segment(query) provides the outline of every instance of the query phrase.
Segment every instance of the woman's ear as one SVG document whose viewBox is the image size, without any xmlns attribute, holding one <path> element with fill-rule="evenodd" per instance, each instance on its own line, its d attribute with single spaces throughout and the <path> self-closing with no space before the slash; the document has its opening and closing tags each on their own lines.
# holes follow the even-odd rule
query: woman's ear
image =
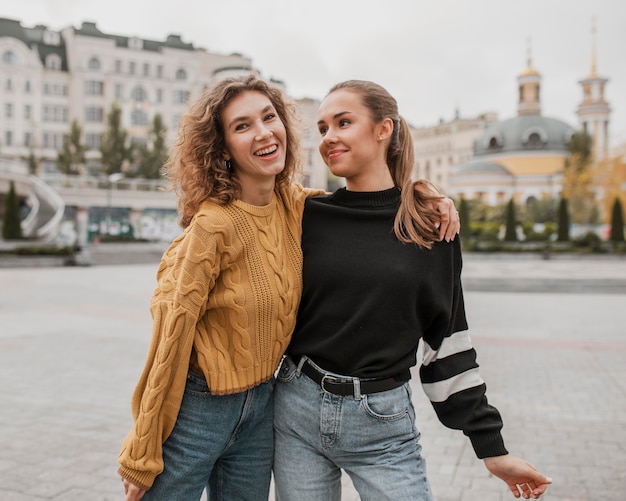
<svg viewBox="0 0 626 501">
<path fill-rule="evenodd" d="M 394 129 L 394 125 L 391 118 L 385 118 L 378 126 L 377 137 L 379 141 L 385 140 L 389 138 L 392 134 Z"/>
</svg>

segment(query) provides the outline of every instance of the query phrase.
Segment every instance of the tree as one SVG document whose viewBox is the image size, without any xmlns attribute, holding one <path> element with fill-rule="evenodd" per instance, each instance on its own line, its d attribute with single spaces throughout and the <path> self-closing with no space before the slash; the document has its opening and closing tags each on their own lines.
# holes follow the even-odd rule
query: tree
<svg viewBox="0 0 626 501">
<path fill-rule="evenodd" d="M 16 192 L 14 182 L 11 180 L 8 194 L 7 194 L 5 199 L 4 216 L 2 231 L 2 235 L 5 240 L 23 239 L 21 226 L 20 213 L 20 202 Z"/>
<path fill-rule="evenodd" d="M 102 166 L 105 174 L 109 175 L 120 172 L 125 162 L 130 160 L 132 149 L 128 144 L 128 134 L 121 124 L 121 110 L 117 104 L 113 102 L 110 113 L 107 116 L 107 129 L 103 135 L 100 149 Z"/>
<path fill-rule="evenodd" d="M 558 215 L 558 233 L 557 240 L 561 242 L 566 242 L 570 240 L 569 231 L 570 221 L 568 205 L 568 201 L 566 197 L 562 197 L 559 204 Z"/>
<path fill-rule="evenodd" d="M 150 179 L 158 179 L 161 175 L 161 169 L 167 160 L 168 154 L 166 143 L 166 130 L 161 114 L 156 114 L 153 119 L 149 135 L 148 144 L 140 147 L 138 151 L 138 174 L 143 177 Z"/>
<path fill-rule="evenodd" d="M 62 151 L 58 152 L 57 159 L 59 168 L 65 175 L 76 175 L 80 174 L 85 163 L 85 158 L 86 146 L 81 143 L 82 130 L 77 121 L 73 119 L 69 134 L 64 135 Z"/>
<path fill-rule="evenodd" d="M 512 197 L 507 204 L 506 212 L 505 231 L 504 241 L 511 242 L 516 242 L 517 238 L 516 227 L 517 225 L 515 209 L 515 203 Z"/>
<path fill-rule="evenodd" d="M 623 212 L 621 203 L 620 199 L 616 197 L 612 209 L 611 224 L 610 241 L 616 243 L 625 241 L 624 232 L 624 223 Z"/>
<path fill-rule="evenodd" d="M 461 227 L 460 230 L 460 236 L 463 241 L 468 241 L 470 237 L 471 233 L 470 222 L 470 210 L 469 205 L 466 199 L 462 197 L 459 204 L 459 218 Z"/>
<path fill-rule="evenodd" d="M 576 223 L 583 224 L 590 222 L 588 217 L 592 212 L 591 210 L 595 203 L 595 198 L 592 186 L 593 179 L 592 158 L 592 137 L 584 131 L 581 131 L 573 134 L 568 144 L 569 155 L 566 159 L 563 180 L 563 186 L 562 190 L 563 196 L 567 198 L 571 211 L 572 220 Z"/>
<path fill-rule="evenodd" d="M 28 158 L 28 169 L 30 174 L 37 176 L 39 174 L 40 164 L 39 166 L 39 161 L 35 155 L 33 151 L 31 151 Z"/>
</svg>

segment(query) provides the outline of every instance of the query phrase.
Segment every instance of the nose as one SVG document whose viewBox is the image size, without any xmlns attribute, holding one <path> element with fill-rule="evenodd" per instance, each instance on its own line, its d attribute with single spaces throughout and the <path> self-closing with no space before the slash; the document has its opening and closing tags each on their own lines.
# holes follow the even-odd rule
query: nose
<svg viewBox="0 0 626 501">
<path fill-rule="evenodd" d="M 263 124 L 261 124 L 258 129 L 257 132 L 257 139 L 262 140 L 262 139 L 266 139 L 272 136 L 273 132 L 268 127 Z"/>
<path fill-rule="evenodd" d="M 336 136 L 332 127 L 329 127 L 326 131 L 322 137 L 321 142 L 323 144 L 331 144 L 335 142 L 336 142 Z"/>
</svg>

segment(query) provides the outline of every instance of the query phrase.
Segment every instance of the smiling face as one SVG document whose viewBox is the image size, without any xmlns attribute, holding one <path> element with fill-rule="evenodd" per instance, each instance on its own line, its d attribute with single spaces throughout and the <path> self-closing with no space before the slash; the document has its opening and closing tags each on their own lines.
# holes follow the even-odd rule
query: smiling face
<svg viewBox="0 0 626 501">
<path fill-rule="evenodd" d="M 221 113 L 221 117 L 224 128 L 226 149 L 225 154 L 225 159 L 230 160 L 234 170 L 241 184 L 243 192 L 263 186 L 273 185 L 275 178 L 285 167 L 286 151 L 287 144 L 285 127 L 268 96 L 258 91 L 246 91 L 231 100 Z"/>
<path fill-rule="evenodd" d="M 319 150 L 324 161 L 334 175 L 345 178 L 348 189 L 363 191 L 382 189 L 389 187 L 389 171 L 385 159 L 386 146 L 390 131 L 389 119 L 377 124 L 373 122 L 369 109 L 363 104 L 359 93 L 343 89 L 339 89 L 328 95 L 321 104 L 318 113 L 318 127 L 321 137 Z"/>
</svg>

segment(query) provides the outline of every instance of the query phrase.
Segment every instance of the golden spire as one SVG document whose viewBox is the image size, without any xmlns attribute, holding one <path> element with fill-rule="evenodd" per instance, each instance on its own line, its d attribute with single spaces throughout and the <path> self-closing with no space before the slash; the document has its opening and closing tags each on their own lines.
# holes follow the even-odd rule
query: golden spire
<svg viewBox="0 0 626 501">
<path fill-rule="evenodd" d="M 532 67 L 532 58 L 531 43 L 531 39 L 529 36 L 528 40 L 527 53 L 527 68 L 519 74 L 521 75 L 519 76 L 534 75 L 539 75 L 539 73 L 536 69 Z"/>
<path fill-rule="evenodd" d="M 592 51 L 591 72 L 590 77 L 597 77 L 596 56 L 596 31 L 595 16 L 592 20 L 592 31 L 591 29 L 592 37 Z"/>
</svg>

